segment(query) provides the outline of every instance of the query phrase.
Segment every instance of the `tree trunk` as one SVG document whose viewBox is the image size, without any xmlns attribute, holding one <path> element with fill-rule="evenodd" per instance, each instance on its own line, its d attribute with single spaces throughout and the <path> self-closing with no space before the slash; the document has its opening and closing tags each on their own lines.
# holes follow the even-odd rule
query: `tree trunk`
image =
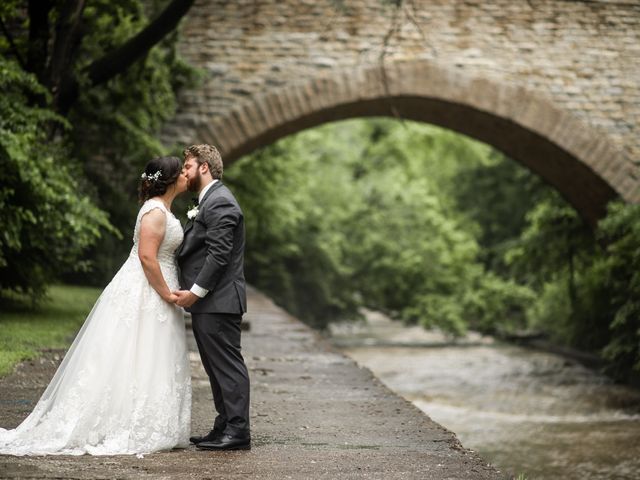
<svg viewBox="0 0 640 480">
<path fill-rule="evenodd" d="M 73 60 L 73 55 L 79 45 L 80 35 L 80 26 L 82 18 L 82 13 L 86 4 L 85 0 L 68 0 L 62 6 L 56 26 L 55 36 L 52 55 L 49 63 L 48 74 L 48 86 L 53 95 L 55 105 L 59 104 L 59 96 L 61 88 L 61 83 L 66 79 L 70 79 Z"/>
<path fill-rule="evenodd" d="M 27 70 L 35 74 L 41 84 L 46 85 L 46 71 L 49 39 L 50 35 L 49 28 L 49 15 L 54 3 L 50 0 L 29 0 L 27 11 L 29 19 L 29 35 L 27 57 Z"/>
<path fill-rule="evenodd" d="M 568 238 L 569 247 L 568 252 L 568 264 L 569 268 L 568 289 L 569 296 L 572 313 L 575 313 L 576 308 L 577 304 L 577 295 L 575 277 L 575 267 L 574 263 L 575 257 L 575 249 L 571 238 Z"/>
</svg>

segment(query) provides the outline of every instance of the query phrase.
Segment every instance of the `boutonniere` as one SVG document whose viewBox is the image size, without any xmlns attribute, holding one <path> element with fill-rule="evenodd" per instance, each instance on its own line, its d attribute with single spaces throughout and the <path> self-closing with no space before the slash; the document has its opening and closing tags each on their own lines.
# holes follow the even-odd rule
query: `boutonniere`
<svg viewBox="0 0 640 480">
<path fill-rule="evenodd" d="M 199 211 L 199 207 L 197 205 L 193 205 L 187 212 L 187 216 L 189 220 L 193 220 L 197 215 Z"/>
</svg>

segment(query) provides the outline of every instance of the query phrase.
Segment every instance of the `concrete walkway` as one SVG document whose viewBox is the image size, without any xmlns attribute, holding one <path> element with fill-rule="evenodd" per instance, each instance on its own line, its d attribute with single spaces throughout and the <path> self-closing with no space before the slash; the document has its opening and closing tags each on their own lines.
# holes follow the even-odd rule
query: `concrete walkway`
<svg viewBox="0 0 640 480">
<path fill-rule="evenodd" d="M 252 378 L 252 417 L 253 449 L 247 452 L 203 452 L 194 448 L 154 454 L 139 458 L 132 456 L 98 457 L 83 456 L 23 457 L 0 456 L 0 478 L 53 478 L 98 479 L 129 478 L 178 479 L 254 478 L 267 479 L 362 479 L 498 479 L 507 478 L 476 455 L 461 446 L 453 433 L 433 422 L 408 402 L 391 392 L 366 370 L 336 351 L 313 331 L 276 306 L 262 294 L 251 289 L 247 317 L 252 330 L 243 333 L 243 350 Z M 14 427 L 31 410 L 59 362 L 60 352 L 47 352 L 41 359 L 21 365 L 14 374 L 0 380 L 0 427 Z M 192 352 L 193 400 L 192 433 L 204 433 L 209 430 L 213 417 L 213 405 L 206 375 L 200 364 L 193 339 L 189 332 Z"/>
</svg>

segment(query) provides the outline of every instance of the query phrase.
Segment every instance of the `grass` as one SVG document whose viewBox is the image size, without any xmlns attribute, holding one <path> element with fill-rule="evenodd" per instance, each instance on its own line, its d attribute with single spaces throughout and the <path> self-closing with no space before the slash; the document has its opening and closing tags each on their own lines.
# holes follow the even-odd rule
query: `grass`
<svg viewBox="0 0 640 480">
<path fill-rule="evenodd" d="M 73 339 L 102 290 L 94 288 L 57 285 L 51 287 L 48 292 L 47 297 L 39 306 L 33 307 L 26 303 L 15 301 L 1 307 L 0 316 L 0 377 L 12 372 L 15 365 L 22 361 L 36 358 L 41 350 L 47 349 L 68 348 Z"/>
</svg>

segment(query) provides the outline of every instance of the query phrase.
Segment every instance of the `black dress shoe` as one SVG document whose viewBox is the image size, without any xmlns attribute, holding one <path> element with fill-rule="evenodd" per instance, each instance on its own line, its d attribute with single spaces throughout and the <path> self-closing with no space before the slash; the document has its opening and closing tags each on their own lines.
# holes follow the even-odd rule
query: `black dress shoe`
<svg viewBox="0 0 640 480">
<path fill-rule="evenodd" d="M 215 440 L 223 434 L 222 430 L 213 429 L 207 434 L 203 436 L 193 436 L 189 438 L 190 442 L 197 445 L 202 442 L 207 442 Z"/>
<path fill-rule="evenodd" d="M 237 437 L 227 434 L 223 434 L 223 435 L 213 440 L 200 442 L 196 444 L 198 449 L 209 450 L 250 450 L 251 446 L 251 440 L 250 436 L 244 437 Z"/>
</svg>

